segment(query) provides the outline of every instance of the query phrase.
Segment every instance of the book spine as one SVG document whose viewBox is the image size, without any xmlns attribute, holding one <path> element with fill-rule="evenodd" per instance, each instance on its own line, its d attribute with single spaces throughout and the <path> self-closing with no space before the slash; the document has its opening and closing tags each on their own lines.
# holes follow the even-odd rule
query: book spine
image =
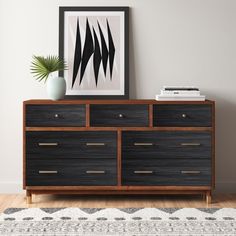
<svg viewBox="0 0 236 236">
<path fill-rule="evenodd" d="M 176 91 L 178 90 L 174 91 L 171 91 L 161 90 L 161 94 L 164 95 L 179 95 L 194 96 L 198 96 L 200 95 L 200 91 Z"/>
<path fill-rule="evenodd" d="M 163 86 L 163 90 L 172 91 L 178 90 L 189 91 L 198 91 L 200 90 L 196 87 L 192 86 Z"/>
<path fill-rule="evenodd" d="M 202 96 L 168 96 L 156 95 L 156 100 L 169 101 L 205 101 L 205 96 L 200 95 Z"/>
</svg>

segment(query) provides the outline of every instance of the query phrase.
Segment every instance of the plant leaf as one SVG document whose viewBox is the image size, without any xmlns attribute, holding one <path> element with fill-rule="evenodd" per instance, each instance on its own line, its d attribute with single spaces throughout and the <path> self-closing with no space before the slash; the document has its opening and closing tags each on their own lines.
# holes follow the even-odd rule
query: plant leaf
<svg viewBox="0 0 236 236">
<path fill-rule="evenodd" d="M 57 71 L 67 70 L 67 66 L 64 60 L 59 58 L 58 56 L 54 56 L 50 55 L 46 57 L 38 56 L 33 55 L 33 60 L 31 64 L 31 69 L 30 67 L 31 72 L 36 79 L 37 80 L 40 82 L 40 81 L 45 80 L 45 83 L 50 73 Z"/>
</svg>

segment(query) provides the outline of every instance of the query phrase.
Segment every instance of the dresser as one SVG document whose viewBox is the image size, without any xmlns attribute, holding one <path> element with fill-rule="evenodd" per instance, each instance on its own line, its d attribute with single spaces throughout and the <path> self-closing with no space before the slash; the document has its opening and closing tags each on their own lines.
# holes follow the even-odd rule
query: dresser
<svg viewBox="0 0 236 236">
<path fill-rule="evenodd" d="M 28 204 L 32 202 L 32 194 L 103 194 L 107 195 L 118 194 L 199 194 L 203 195 L 207 203 L 211 203 L 211 193 L 215 185 L 215 101 L 187 101 L 169 102 L 150 100 L 62 100 L 58 101 L 44 100 L 27 100 L 23 104 L 23 187 L 26 191 Z"/>
</svg>

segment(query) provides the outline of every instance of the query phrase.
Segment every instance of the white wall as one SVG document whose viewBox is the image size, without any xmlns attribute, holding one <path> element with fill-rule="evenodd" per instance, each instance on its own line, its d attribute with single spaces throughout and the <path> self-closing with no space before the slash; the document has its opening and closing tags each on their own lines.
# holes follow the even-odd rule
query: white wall
<svg viewBox="0 0 236 236">
<path fill-rule="evenodd" d="M 216 152 L 217 188 L 222 191 L 226 189 L 230 191 L 236 190 L 236 124 L 236 13 L 236 0 L 230 0 L 19 0 L 0 0 L 0 119 L 0 192 L 21 191 L 22 173 L 22 101 L 26 99 L 47 97 L 44 83 L 40 84 L 33 79 L 29 70 L 32 54 L 46 55 L 58 53 L 58 6 L 81 6 L 85 5 L 98 6 L 131 6 L 130 28 L 130 98 L 153 98 L 163 85 L 195 85 L 200 87 L 203 92 L 208 98 L 216 100 L 217 139 Z"/>
</svg>

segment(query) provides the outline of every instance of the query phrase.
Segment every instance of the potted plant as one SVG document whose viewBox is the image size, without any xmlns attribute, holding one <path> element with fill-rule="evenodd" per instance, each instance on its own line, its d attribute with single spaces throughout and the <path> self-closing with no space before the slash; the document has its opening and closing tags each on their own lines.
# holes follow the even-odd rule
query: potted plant
<svg viewBox="0 0 236 236">
<path fill-rule="evenodd" d="M 39 82 L 42 81 L 47 82 L 47 92 L 50 99 L 55 100 L 63 99 L 65 95 L 66 91 L 66 83 L 64 78 L 56 76 L 53 76 L 53 72 L 65 70 L 67 69 L 67 66 L 64 60 L 59 58 L 58 56 L 54 56 L 50 55 L 46 57 L 38 56 L 33 55 L 33 60 L 31 66 L 31 72 L 34 76 Z"/>
</svg>

